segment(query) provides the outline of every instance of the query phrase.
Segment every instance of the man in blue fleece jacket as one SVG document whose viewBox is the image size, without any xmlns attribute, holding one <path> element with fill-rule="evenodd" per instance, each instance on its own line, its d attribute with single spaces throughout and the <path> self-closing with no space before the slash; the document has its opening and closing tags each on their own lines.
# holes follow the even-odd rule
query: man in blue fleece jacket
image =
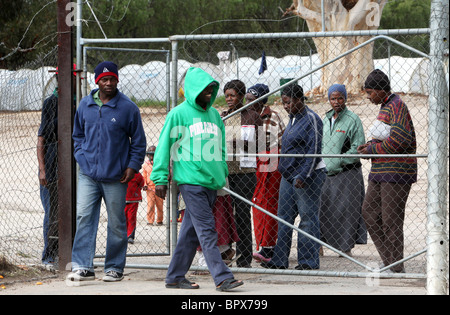
<svg viewBox="0 0 450 315">
<path fill-rule="evenodd" d="M 124 210 L 128 183 L 140 169 L 145 157 L 146 140 L 139 109 L 131 100 L 116 88 L 119 81 L 117 65 L 111 62 L 107 61 L 99 64 L 95 69 L 95 81 L 99 88 L 92 91 L 90 95 L 82 99 L 75 116 L 73 136 L 74 144 L 74 156 L 80 167 L 78 179 L 77 208 L 77 228 L 72 251 L 72 272 L 68 276 L 69 281 L 82 281 L 95 279 L 93 260 L 99 219 L 101 200 L 105 201 L 108 217 L 108 227 L 104 281 L 119 281 L 123 279 L 123 270 L 125 265 L 127 245 L 127 236 L 126 219 Z"/>
</svg>

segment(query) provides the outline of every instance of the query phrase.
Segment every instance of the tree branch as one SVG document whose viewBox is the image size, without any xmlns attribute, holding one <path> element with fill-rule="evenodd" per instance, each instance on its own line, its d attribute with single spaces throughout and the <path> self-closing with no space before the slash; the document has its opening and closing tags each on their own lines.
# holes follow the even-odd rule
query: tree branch
<svg viewBox="0 0 450 315">
<path fill-rule="evenodd" d="M 311 10 L 307 8 L 303 5 L 303 1 L 299 1 L 298 4 L 297 10 L 297 14 L 302 18 L 306 20 L 312 21 L 320 24 L 322 23 L 321 18 L 321 14 L 317 12 Z"/>
</svg>

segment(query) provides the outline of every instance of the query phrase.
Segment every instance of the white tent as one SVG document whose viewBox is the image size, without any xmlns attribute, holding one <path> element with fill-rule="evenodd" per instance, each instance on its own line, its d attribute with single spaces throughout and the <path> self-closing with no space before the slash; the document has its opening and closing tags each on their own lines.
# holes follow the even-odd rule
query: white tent
<svg viewBox="0 0 450 315">
<path fill-rule="evenodd" d="M 49 71 L 55 68 L 43 67 L 36 70 L 23 69 L 16 71 L 2 71 L 0 78 L 0 110 L 18 111 L 31 110 L 38 110 L 42 107 L 42 103 L 46 96 L 49 96 L 43 93 L 47 93 L 50 81 L 54 75 L 54 73 Z"/>
<path fill-rule="evenodd" d="M 35 70 L 27 69 L 23 69 L 16 71 L 12 71 L 0 70 L 0 110 L 16 111 L 41 110 L 43 102 L 47 97 L 51 96 L 57 87 L 57 82 L 54 67 L 42 67 Z"/>
<path fill-rule="evenodd" d="M 413 93 L 428 94 L 428 67 L 429 63 L 428 59 L 422 58 L 405 58 L 397 56 L 393 56 L 390 58 L 374 60 L 375 69 L 379 69 L 386 73 L 390 78 L 392 91 L 395 92 Z"/>
<path fill-rule="evenodd" d="M 422 59 L 418 64 L 413 72 L 409 81 L 409 92 L 416 93 L 424 94 L 428 94 L 428 80 L 429 60 L 425 58 L 422 58 Z"/>
<path fill-rule="evenodd" d="M 148 98 L 147 92 L 143 85 L 141 78 L 146 76 L 141 66 L 136 64 L 131 64 L 119 69 L 119 82 L 118 87 L 121 92 L 127 95 L 130 99 L 142 100 Z"/>
<path fill-rule="evenodd" d="M 256 60 L 244 57 L 232 61 L 226 60 L 221 60 L 219 65 L 203 62 L 192 64 L 184 60 L 178 60 L 178 88 L 184 87 L 184 75 L 189 67 L 196 66 L 204 69 L 220 82 L 221 87 L 219 95 L 223 95 L 223 87 L 229 80 L 240 79 L 249 87 L 257 83 L 263 83 L 269 86 L 270 91 L 273 91 L 288 79 L 296 79 L 307 74 L 312 70 L 320 66 L 318 54 L 310 56 L 286 56 L 282 58 L 266 57 L 267 69 L 261 76 L 258 72 L 261 64 L 261 58 Z M 31 110 L 40 110 L 44 99 L 52 93 L 56 86 L 54 68 L 48 67 L 43 67 L 36 70 L 24 69 L 17 71 L 0 70 L 0 110 L 16 111 Z M 119 68 L 119 83 L 118 88 L 129 97 L 139 102 L 148 100 L 160 102 L 166 100 L 167 94 L 167 65 L 159 61 L 152 61 L 142 66 L 134 64 Z M 389 59 L 374 60 L 375 68 L 381 69 L 390 76 L 393 91 L 398 92 L 428 94 L 428 60 L 423 58 L 406 58 L 394 56 Z M 321 72 L 320 70 L 301 79 L 299 83 L 307 92 L 321 84 Z M 98 87 L 96 86 L 93 73 L 88 73 L 81 82 L 88 85 L 86 92 Z M 173 65 L 169 64 L 170 71 Z"/>
<path fill-rule="evenodd" d="M 222 80 L 224 84 L 229 81 L 234 79 L 238 79 L 244 82 L 247 88 L 258 83 L 268 84 L 270 92 L 280 87 L 280 84 L 285 82 L 291 79 L 295 79 L 301 77 L 320 65 L 318 55 L 306 56 L 308 57 L 294 56 L 286 56 L 283 58 L 266 57 L 267 70 L 260 74 L 259 73 L 261 62 L 261 58 L 256 60 L 245 57 L 232 61 L 229 65 L 222 63 Z M 316 72 L 301 79 L 298 83 L 308 90 L 320 85 L 321 70 Z"/>
</svg>

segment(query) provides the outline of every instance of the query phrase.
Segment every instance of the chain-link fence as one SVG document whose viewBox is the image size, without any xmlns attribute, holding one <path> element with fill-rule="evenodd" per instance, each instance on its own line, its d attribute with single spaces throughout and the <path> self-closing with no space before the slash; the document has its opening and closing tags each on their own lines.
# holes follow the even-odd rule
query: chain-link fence
<svg viewBox="0 0 450 315">
<path fill-rule="evenodd" d="M 172 38 L 172 48 L 163 42 L 163 50 L 111 49 L 90 47 L 85 50 L 84 94 L 94 87 L 91 73 L 98 62 L 109 59 L 119 64 L 119 89 L 139 105 L 147 138 L 148 158 L 152 157 L 152 145 L 156 146 L 167 113 L 174 104 L 183 100 L 184 74 L 190 66 L 201 67 L 220 82 L 220 90 L 214 106 L 222 115 L 227 130 L 229 176 L 227 185 L 219 194 L 214 211 L 223 258 L 239 272 L 285 272 L 294 274 L 357 275 L 371 268 L 386 271 L 385 275 L 423 277 L 426 272 L 427 218 L 428 101 L 429 73 L 429 33 L 423 30 L 392 36 L 374 38 L 342 35 L 342 39 L 289 34 L 199 36 Z M 40 262 L 45 242 L 43 232 L 44 213 L 39 193 L 36 137 L 41 121 L 41 111 L 12 96 L 8 104 L 19 108 L 6 108 L 2 91 L 1 131 L 2 135 L 1 160 L 0 253 L 12 262 L 19 264 Z M 137 210 L 134 242 L 128 245 L 129 256 L 164 256 L 138 260 L 148 266 L 169 264 L 171 250 L 176 241 L 177 221 L 183 221 L 184 202 L 176 190 L 172 190 L 172 202 L 155 200 L 149 182 Z M 389 79 L 392 95 L 387 94 L 378 101 L 362 89 L 372 69 L 381 69 Z M 106 244 L 106 213 L 103 208 L 97 243 L 97 256 L 103 256 Z M 372 90 L 387 89 L 385 77 L 377 76 L 366 86 Z M 339 50 L 343 41 L 363 44 L 350 54 L 349 49 Z M 38 104 L 53 92 L 51 87 L 41 93 L 42 87 L 33 99 Z M 318 49 L 322 44 L 334 51 L 335 58 L 325 58 Z M 38 64 L 55 67 L 56 57 L 54 52 Z M 194 269 L 207 270 L 199 251 Z M 231 102 L 231 90 L 242 98 L 242 104 Z M 363 152 L 356 149 L 369 141 L 372 145 Z M 303 89 L 305 99 L 301 91 L 287 83 L 298 83 Z M 141 171 L 147 181 L 146 160 Z M 259 105 L 264 92 L 268 98 Z M 334 83 L 345 83 L 345 90 Z M 247 145 L 233 147 L 233 142 Z M 49 70 L 42 70 L 42 78 Z"/>
<path fill-rule="evenodd" d="M 1 218 L 0 255 L 11 263 L 19 265 L 38 264 L 42 263 L 48 265 L 58 261 L 58 207 L 57 168 L 57 95 L 57 47 L 41 58 L 17 71 L 1 71 L 1 122 L 2 144 L 0 148 L 1 166 Z M 132 60 L 137 63 L 120 69 L 121 89 L 140 107 L 148 144 L 147 156 L 140 172 L 144 177 L 140 188 L 142 196 L 137 209 L 127 209 L 130 225 L 130 245 L 128 249 L 129 256 L 165 256 L 170 255 L 169 213 L 167 204 L 154 197 L 154 187 L 148 178 L 151 170 L 152 144 L 156 143 L 168 109 L 169 97 L 163 90 L 168 91 L 169 77 L 169 52 L 162 50 L 111 50 L 99 47 L 87 49 L 88 73 L 82 80 L 82 91 L 86 94 L 96 87 L 92 74 L 94 66 L 101 60 L 110 59 L 122 65 Z M 107 227 L 106 207 L 102 204 L 96 256 L 101 257 L 105 255 Z M 144 66 L 151 62 L 144 71 L 136 71 L 138 67 Z M 152 84 L 151 88 L 144 88 L 144 84 Z M 132 208 L 134 202 L 126 206 Z"/>
<path fill-rule="evenodd" d="M 246 267 L 305 271 L 318 270 L 325 272 L 363 272 L 366 267 L 420 274 L 425 272 L 426 225 L 427 155 L 427 78 L 418 73 L 428 61 L 421 55 L 414 55 L 405 45 L 399 46 L 383 38 L 360 48 L 350 55 L 335 60 L 326 67 L 321 67 L 326 61 L 314 48 L 336 43 L 336 51 L 342 41 L 354 41 L 362 43 L 370 38 L 345 37 L 339 38 L 255 38 L 251 36 L 203 38 L 199 39 L 180 41 L 178 55 L 210 73 L 224 86 L 236 79 L 245 85 L 241 105 L 228 102 L 227 88 L 220 92 L 216 103 L 225 120 L 227 142 L 232 143 L 233 139 L 246 140 L 249 125 L 256 129 L 252 151 L 228 146 L 229 185 L 224 192 L 230 194 L 235 223 L 234 227 L 216 227 L 227 234 L 222 245 L 226 259 L 230 253 L 236 253 L 236 267 Z M 392 99 L 398 106 L 405 104 L 400 118 L 396 113 L 380 111 L 380 107 L 373 104 L 360 89 L 373 68 L 382 69 L 391 83 Z M 357 148 L 369 141 L 381 143 L 365 154 L 389 154 L 412 155 L 407 157 L 384 159 L 359 159 Z M 393 39 L 403 43 L 414 43 L 416 49 L 426 54 L 428 39 L 426 34 L 397 36 Z M 384 131 L 374 129 L 387 127 L 379 121 L 395 126 L 394 119 L 406 123 L 399 132 L 409 140 L 398 137 L 392 147 L 387 148 L 389 128 Z M 231 116 L 234 111 L 245 103 L 249 103 L 269 92 L 280 90 L 280 85 L 282 92 L 271 93 L 262 103 L 257 101 L 238 114 Z M 289 81 L 294 80 L 304 89 L 306 112 L 301 111 L 302 91 L 288 88 Z M 332 86 L 338 95 L 328 98 L 328 89 L 336 82 L 344 83 L 347 88 Z M 397 179 L 397 175 L 382 175 L 399 171 L 398 177 L 403 177 L 401 167 L 407 167 L 405 179 Z M 239 94 L 240 84 L 233 84 L 233 92 Z M 406 257 L 404 263 L 384 268 Z M 394 211 L 385 209 L 385 203 L 392 207 L 399 205 Z M 263 211 L 277 215 L 281 223 Z M 400 149 L 399 142 L 410 141 Z M 224 212 L 224 205 L 215 205 Z M 336 52 L 335 56 L 346 53 L 345 51 Z M 242 129 L 233 133 L 238 125 Z M 197 51 L 208 51 L 202 55 Z M 216 225 L 222 221 L 217 218 Z"/>
<path fill-rule="evenodd" d="M 18 71 L 12 71 L 0 70 L 0 104 L 0 128 L 2 137 L 0 149 L 0 176 L 1 180 L 0 207 L 0 254 L 10 262 L 17 265 L 34 264 L 46 260 L 51 256 L 56 258 L 57 250 L 57 232 L 54 228 L 57 221 L 57 209 L 56 183 L 54 179 L 55 172 L 54 165 L 42 169 L 42 175 L 47 169 L 49 177 L 48 187 L 40 186 L 38 175 L 39 171 L 37 153 L 38 133 L 41 137 L 42 153 L 48 152 L 47 159 L 54 160 L 57 146 L 53 123 L 56 118 L 55 105 L 52 95 L 56 95 L 56 81 L 57 47 L 54 48 L 34 62 L 26 65 Z M 48 98 L 46 107 L 50 111 L 41 111 L 44 101 Z M 44 241 L 44 234 L 52 236 Z M 45 122 L 41 128 L 41 120 Z"/>
</svg>

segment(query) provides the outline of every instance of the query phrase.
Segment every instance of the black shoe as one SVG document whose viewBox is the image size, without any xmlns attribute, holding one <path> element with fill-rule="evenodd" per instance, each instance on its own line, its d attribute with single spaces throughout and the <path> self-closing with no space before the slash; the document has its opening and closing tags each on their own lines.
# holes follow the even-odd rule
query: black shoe
<svg viewBox="0 0 450 315">
<path fill-rule="evenodd" d="M 76 270 L 75 272 L 69 273 L 68 277 L 67 275 L 67 280 L 72 281 L 84 281 L 95 280 L 95 273 L 88 270 Z"/>
<path fill-rule="evenodd" d="M 124 277 L 123 278 L 123 273 L 121 273 L 114 271 L 108 271 L 105 276 L 104 276 L 102 280 L 105 282 L 110 282 L 121 281 Z"/>
<path fill-rule="evenodd" d="M 316 270 L 320 268 L 318 267 L 314 268 L 308 265 L 304 264 L 300 264 L 296 266 L 295 269 L 296 270 Z"/>
<path fill-rule="evenodd" d="M 270 262 L 262 262 L 260 265 L 265 268 L 270 269 L 287 269 L 287 267 L 281 266 L 277 266 L 273 264 Z"/>
</svg>

